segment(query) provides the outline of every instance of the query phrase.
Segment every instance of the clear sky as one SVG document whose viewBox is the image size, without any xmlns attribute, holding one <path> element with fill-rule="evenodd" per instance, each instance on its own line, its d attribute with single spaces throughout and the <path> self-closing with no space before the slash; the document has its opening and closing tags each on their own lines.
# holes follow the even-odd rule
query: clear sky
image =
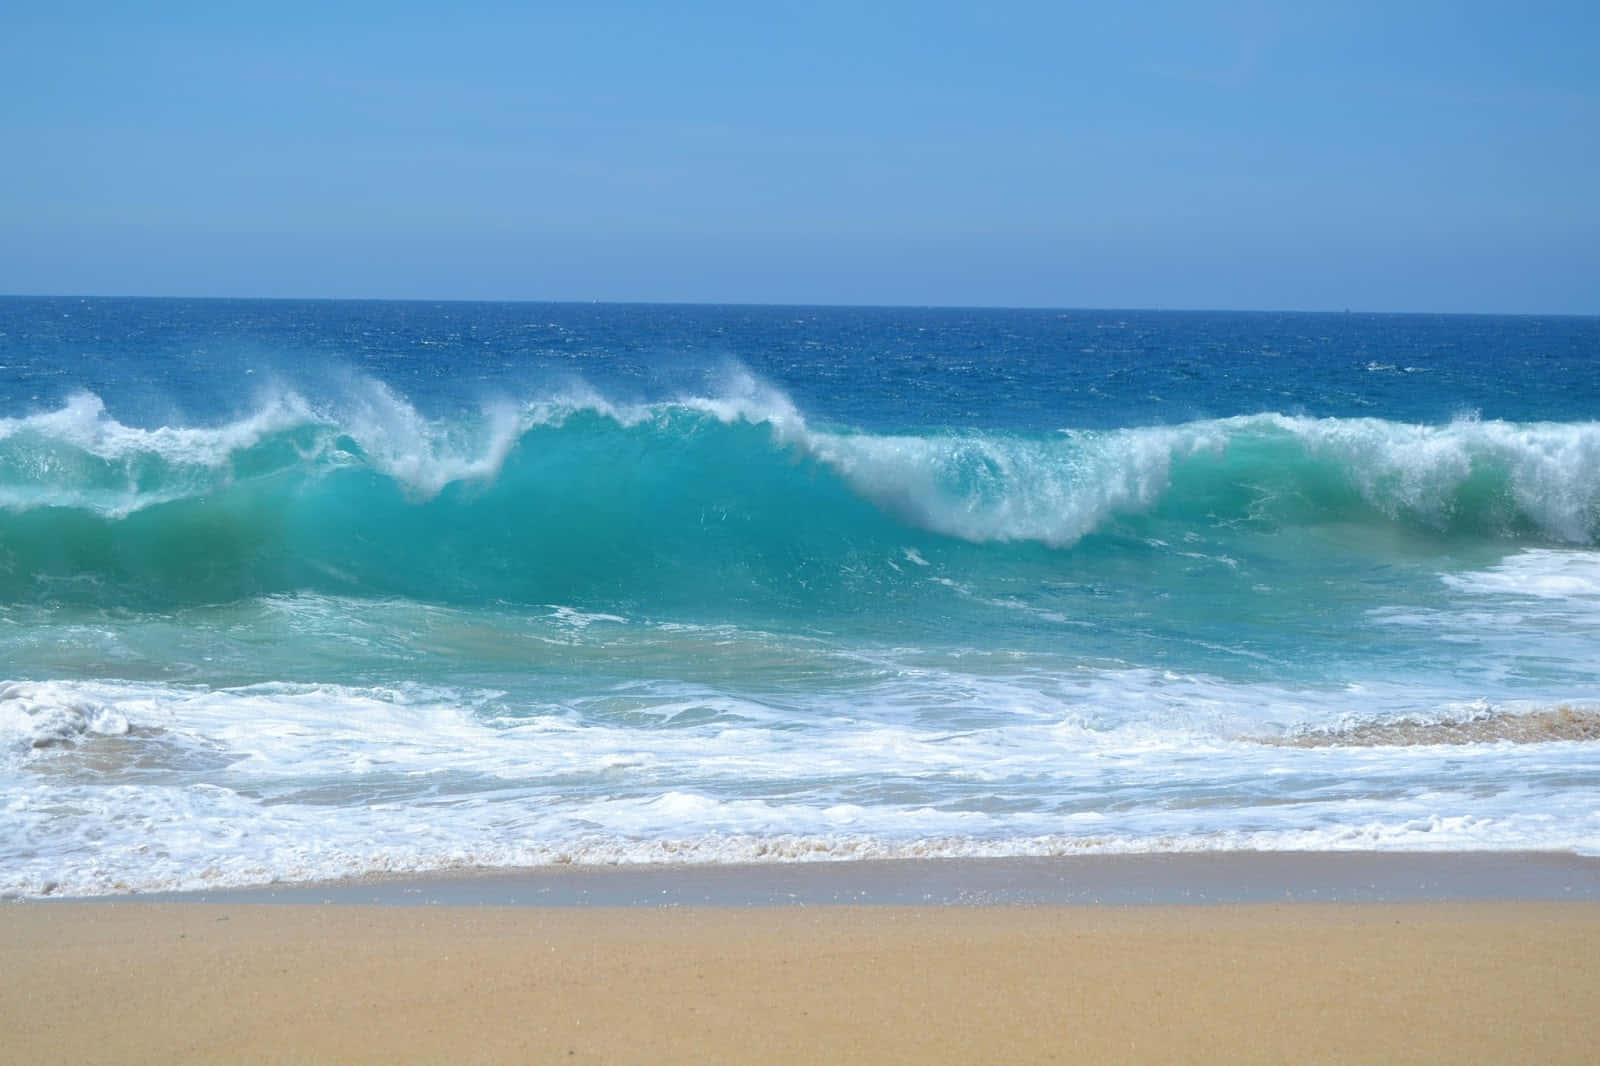
<svg viewBox="0 0 1600 1066">
<path fill-rule="evenodd" d="M 370 3 L 10 3 L 0 12 L 0 293 L 207 295 L 1600 313 L 1600 2 L 1074 3 L 993 2 L 448 4 Z"/>
</svg>

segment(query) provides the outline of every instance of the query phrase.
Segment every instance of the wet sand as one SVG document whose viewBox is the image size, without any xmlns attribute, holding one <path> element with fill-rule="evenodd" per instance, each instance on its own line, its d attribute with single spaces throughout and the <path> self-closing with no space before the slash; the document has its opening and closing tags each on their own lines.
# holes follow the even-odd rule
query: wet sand
<svg viewBox="0 0 1600 1066">
<path fill-rule="evenodd" d="M 516 870 L 474 870 L 144 896 L 153 902 L 425 904 L 434 905 L 643 906 L 729 906 L 859 904 L 930 905 L 959 904 L 1147 904 L 1329 902 L 1600 901 L 1600 858 L 1545 852 L 1356 852 L 1217 852 L 968 859 L 911 859 L 749 864 L 651 864 L 593 867 L 562 865 Z"/>
<path fill-rule="evenodd" d="M 459 896 L 450 904 L 22 903 L 0 906 L 0 1020 L 5 1062 L 541 1062 L 692 1063 L 1255 1062 L 1592 1062 L 1600 1034 L 1600 904 L 1579 884 L 1577 902 L 1497 901 L 1147 905 L 1079 904 L 680 906 L 487 906 Z M 1575 860 L 1558 879 L 1589 870 L 1589 860 Z"/>
</svg>

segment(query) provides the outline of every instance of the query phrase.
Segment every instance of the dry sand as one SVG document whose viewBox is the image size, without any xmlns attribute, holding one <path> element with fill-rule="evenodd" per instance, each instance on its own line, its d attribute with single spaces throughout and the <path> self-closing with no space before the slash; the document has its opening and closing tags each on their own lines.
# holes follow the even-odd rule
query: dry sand
<svg viewBox="0 0 1600 1066">
<path fill-rule="evenodd" d="M 1307 1062 L 1592 1063 L 1600 1053 L 1600 903 L 1273 904 L 1170 907 L 1058 906 L 607 908 L 225 904 L 16 904 L 0 907 L 0 1062 L 267 1062 L 712 1063 Z"/>
</svg>

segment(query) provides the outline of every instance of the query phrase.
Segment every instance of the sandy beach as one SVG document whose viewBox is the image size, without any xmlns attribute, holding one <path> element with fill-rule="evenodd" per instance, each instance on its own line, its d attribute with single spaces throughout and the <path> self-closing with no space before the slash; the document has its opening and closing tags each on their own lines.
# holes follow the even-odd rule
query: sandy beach
<svg viewBox="0 0 1600 1066">
<path fill-rule="evenodd" d="M 1235 903 L 1192 905 L 483 906 L 147 902 L 16 904 L 0 907 L 0 951 L 9 990 L 0 1002 L 7 1062 L 796 1062 L 1591 1062 L 1600 1033 L 1600 905 L 1584 890 L 1576 902 Z"/>
</svg>

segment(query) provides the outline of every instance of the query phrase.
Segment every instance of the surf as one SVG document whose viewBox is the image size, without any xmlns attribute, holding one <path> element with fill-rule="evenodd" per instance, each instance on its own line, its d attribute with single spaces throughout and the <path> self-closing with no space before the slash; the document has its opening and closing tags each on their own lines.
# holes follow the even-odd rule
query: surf
<svg viewBox="0 0 1600 1066">
<path fill-rule="evenodd" d="M 795 588 L 849 585 L 849 572 L 889 583 L 918 544 L 942 545 L 975 569 L 1032 553 L 1109 553 L 1136 541 L 1230 530 L 1265 532 L 1336 524 L 1398 528 L 1415 537 L 1591 547 L 1600 535 L 1600 422 L 1519 424 L 1466 418 L 1440 425 L 1267 413 L 1179 424 L 1032 434 L 939 428 L 889 433 L 813 424 L 781 390 L 744 374 L 722 392 L 627 404 L 581 387 L 429 418 L 386 385 L 366 379 L 343 395 L 316 401 L 291 391 L 270 396 L 245 417 L 219 425 L 142 428 L 118 422 L 98 396 L 80 392 L 58 409 L 0 421 L 0 599 L 158 603 L 214 602 L 298 590 L 471 602 L 648 603 L 654 595 L 794 598 Z"/>
</svg>

